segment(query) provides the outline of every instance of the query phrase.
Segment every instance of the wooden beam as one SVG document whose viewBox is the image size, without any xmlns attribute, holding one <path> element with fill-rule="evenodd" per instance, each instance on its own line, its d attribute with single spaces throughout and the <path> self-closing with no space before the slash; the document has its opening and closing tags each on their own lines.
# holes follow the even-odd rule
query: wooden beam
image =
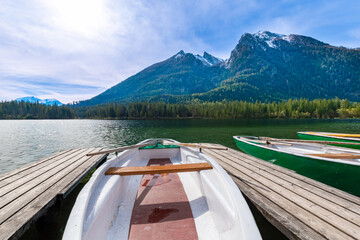
<svg viewBox="0 0 360 240">
<path fill-rule="evenodd" d="M 321 144 L 346 145 L 360 145 L 360 142 L 349 142 L 335 141 L 331 141 L 313 140 L 307 140 L 289 139 L 280 139 L 265 137 L 259 137 L 260 140 L 249 140 L 245 138 L 245 140 L 250 141 L 256 142 L 257 141 L 267 141 L 273 143 L 278 144 L 278 142 L 286 142 L 290 144 L 293 143 L 316 143 Z"/>
<path fill-rule="evenodd" d="M 356 155 L 343 153 L 327 153 L 323 154 L 306 154 L 306 155 L 322 157 L 326 158 L 339 159 L 360 159 L 360 155 Z"/>
<path fill-rule="evenodd" d="M 126 167 L 114 167 L 110 168 L 106 171 L 105 175 L 119 175 L 123 176 L 130 175 L 134 175 L 155 174 L 169 173 L 186 172 L 205 170 L 212 169 L 211 165 L 207 163 L 195 163 L 193 164 L 188 164 L 172 165 L 152 166 L 148 166 Z"/>
<path fill-rule="evenodd" d="M 309 132 L 305 132 L 306 134 L 317 135 L 331 136 L 338 137 L 345 137 L 356 138 L 360 138 L 360 134 L 353 134 L 337 133 L 323 133 Z"/>
<path fill-rule="evenodd" d="M 181 146 L 195 148 L 211 149 L 220 150 L 228 150 L 228 148 L 226 147 L 216 147 L 208 145 L 199 144 L 187 143 L 178 143 L 165 140 L 162 140 L 162 145 L 170 145 Z"/>
<path fill-rule="evenodd" d="M 138 148 L 147 146 L 156 145 L 153 143 L 149 144 L 149 143 L 145 144 L 139 144 L 126 146 L 112 149 L 110 149 L 98 152 L 90 153 L 89 153 L 85 156 L 91 156 L 98 155 L 107 154 L 115 152 L 118 152 L 130 149 Z"/>
</svg>

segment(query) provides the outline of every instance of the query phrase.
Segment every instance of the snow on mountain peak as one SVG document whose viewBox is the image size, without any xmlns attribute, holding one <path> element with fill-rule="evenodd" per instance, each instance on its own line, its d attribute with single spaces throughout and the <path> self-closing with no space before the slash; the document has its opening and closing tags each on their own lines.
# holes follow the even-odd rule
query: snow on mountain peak
<svg viewBox="0 0 360 240">
<path fill-rule="evenodd" d="M 212 66 L 219 63 L 224 62 L 224 60 L 220 58 L 215 57 L 210 54 L 206 52 L 204 52 L 203 56 L 202 56 L 198 54 L 194 55 L 194 56 L 198 59 L 206 66 Z"/>
<path fill-rule="evenodd" d="M 202 64 L 206 66 L 212 66 L 219 63 L 224 62 L 224 60 L 220 58 L 215 57 L 210 54 L 206 52 L 203 53 L 203 56 L 202 56 L 198 54 L 186 53 L 182 50 L 181 51 L 174 55 L 172 58 L 177 60 L 180 59 L 181 59 L 188 55 L 188 56 L 192 56 L 197 59 L 201 61 Z"/>
<path fill-rule="evenodd" d="M 252 34 L 253 36 L 258 38 L 261 39 L 268 40 L 272 40 L 276 38 L 281 38 L 285 36 L 286 35 L 274 33 L 267 31 L 260 31 L 254 34 Z"/>
<path fill-rule="evenodd" d="M 198 54 L 195 54 L 197 55 L 193 55 L 198 59 L 206 66 L 211 66 L 212 65 L 207 59 L 202 56 Z"/>
<path fill-rule="evenodd" d="M 176 59 L 181 58 L 185 56 L 185 53 L 182 49 L 181 51 L 177 53 L 174 57 Z"/>
<path fill-rule="evenodd" d="M 275 39 L 281 39 L 285 40 L 290 41 L 288 36 L 284 35 L 285 34 L 280 34 L 274 33 L 267 31 L 260 31 L 256 33 L 251 35 L 256 39 L 258 39 L 265 42 L 270 48 L 277 48 L 277 46 L 274 42 Z M 266 49 L 263 48 L 264 52 Z"/>
<path fill-rule="evenodd" d="M 214 57 L 214 56 L 210 54 L 205 51 L 203 54 L 203 58 L 204 58 L 210 63 L 212 64 L 210 65 L 214 65 L 217 64 L 221 62 L 224 62 L 224 60 L 220 58 Z"/>
</svg>

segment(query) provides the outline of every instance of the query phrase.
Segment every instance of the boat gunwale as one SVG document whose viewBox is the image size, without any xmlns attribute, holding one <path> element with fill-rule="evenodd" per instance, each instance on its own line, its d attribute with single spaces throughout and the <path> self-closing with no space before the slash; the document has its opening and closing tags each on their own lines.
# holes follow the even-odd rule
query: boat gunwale
<svg viewBox="0 0 360 240">
<path fill-rule="evenodd" d="M 328 132 L 314 132 L 308 133 L 311 131 L 306 131 L 304 132 L 297 132 L 297 134 L 299 134 L 311 136 L 317 136 L 327 138 L 332 138 L 342 140 L 346 140 L 351 141 L 360 142 L 360 138 L 344 137 L 335 136 L 329 135 L 323 135 L 326 134 L 332 134 Z"/>
<path fill-rule="evenodd" d="M 233 136 L 233 138 L 239 141 L 249 144 L 253 146 L 260 147 L 264 149 L 270 150 L 290 155 L 294 155 L 300 157 L 307 158 L 324 161 L 337 163 L 350 165 L 359 166 L 360 166 L 360 162 L 358 160 L 358 162 L 346 160 L 337 159 L 321 157 L 315 156 L 289 152 L 274 148 L 266 147 L 266 145 L 252 143 L 251 140 L 247 141 L 248 140 L 244 140 L 244 138 L 249 137 L 254 137 L 252 136 Z M 338 150 L 344 151 L 348 150 L 350 149 L 344 148 L 344 150 L 340 147 L 326 146 L 330 148 L 335 148 L 336 151 L 338 147 L 339 148 L 341 148 Z M 295 144 L 302 145 L 307 145 L 305 144 L 301 144 L 297 143 Z M 273 145 L 277 145 L 275 144 L 270 144 Z M 319 145 L 321 144 L 316 144 Z M 359 153 L 360 155 L 360 150 Z"/>
</svg>

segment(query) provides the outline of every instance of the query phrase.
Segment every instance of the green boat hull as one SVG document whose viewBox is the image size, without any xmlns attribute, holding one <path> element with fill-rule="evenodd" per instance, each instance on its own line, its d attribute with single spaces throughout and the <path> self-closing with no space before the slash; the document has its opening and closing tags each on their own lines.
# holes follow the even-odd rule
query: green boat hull
<svg viewBox="0 0 360 240">
<path fill-rule="evenodd" d="M 296 171 L 297 173 L 310 178 L 326 184 L 339 189 L 355 195 L 360 196 L 360 166 L 351 165 L 332 162 L 297 156 L 290 154 L 275 151 L 250 144 L 235 139 L 236 144 L 243 152 L 263 160 L 268 161 L 280 166 Z"/>
<path fill-rule="evenodd" d="M 360 141 L 355 141 L 343 139 L 335 138 L 328 136 L 330 137 L 312 135 L 308 134 L 304 134 L 298 133 L 298 137 L 301 139 L 306 140 L 325 141 L 332 141 L 343 142 L 360 143 Z M 338 144 L 328 144 L 331 145 L 342 147 L 352 148 L 356 149 L 360 149 L 360 145 L 356 145 Z"/>
</svg>

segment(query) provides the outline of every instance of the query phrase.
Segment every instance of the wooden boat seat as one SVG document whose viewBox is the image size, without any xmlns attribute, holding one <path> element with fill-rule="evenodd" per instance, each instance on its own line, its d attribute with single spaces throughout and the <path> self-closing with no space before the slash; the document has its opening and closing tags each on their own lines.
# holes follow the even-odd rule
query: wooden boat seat
<svg viewBox="0 0 360 240">
<path fill-rule="evenodd" d="M 105 173 L 105 175 L 119 175 L 123 176 L 130 175 L 134 175 L 155 174 L 172 173 L 183 172 L 187 172 L 205 170 L 212 169 L 211 165 L 207 163 L 195 163 L 193 164 L 169 165 L 155 166 L 148 166 L 126 167 L 113 167 L 108 169 Z"/>
<path fill-rule="evenodd" d="M 360 159 L 360 155 L 356 155 L 344 153 L 328 153 L 324 154 L 306 154 L 308 155 L 322 157 L 328 158 L 341 159 Z"/>
</svg>

